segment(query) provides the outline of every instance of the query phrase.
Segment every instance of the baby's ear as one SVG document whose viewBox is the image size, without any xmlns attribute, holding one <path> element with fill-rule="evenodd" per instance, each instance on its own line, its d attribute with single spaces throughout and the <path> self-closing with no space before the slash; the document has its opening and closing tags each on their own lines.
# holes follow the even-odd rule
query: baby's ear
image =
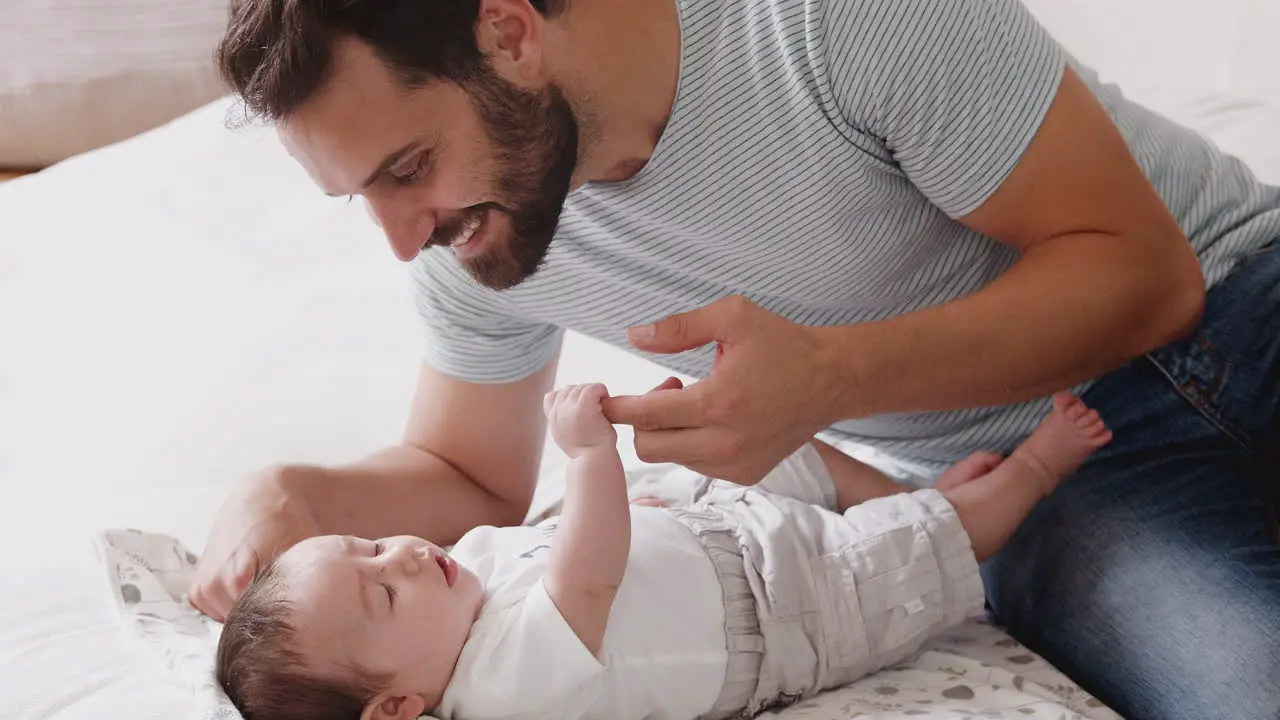
<svg viewBox="0 0 1280 720">
<path fill-rule="evenodd" d="M 381 694 L 369 702 L 365 707 L 361 715 L 361 720 L 415 720 L 426 712 L 426 700 L 420 695 L 401 695 Z"/>
</svg>

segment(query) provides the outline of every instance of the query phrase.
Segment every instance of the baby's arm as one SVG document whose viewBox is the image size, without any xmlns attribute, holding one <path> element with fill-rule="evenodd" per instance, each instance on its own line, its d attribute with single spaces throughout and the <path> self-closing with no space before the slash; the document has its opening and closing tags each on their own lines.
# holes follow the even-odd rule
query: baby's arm
<svg viewBox="0 0 1280 720">
<path fill-rule="evenodd" d="M 630 511 L 625 474 L 617 448 L 617 434 L 601 411 L 601 400 L 607 393 L 602 385 L 568 387 L 548 394 L 544 402 L 553 439 L 571 459 L 567 471 L 566 494 L 545 580 L 546 591 L 570 627 L 593 655 L 599 654 L 615 595 L 625 573 L 630 549 Z"/>
</svg>

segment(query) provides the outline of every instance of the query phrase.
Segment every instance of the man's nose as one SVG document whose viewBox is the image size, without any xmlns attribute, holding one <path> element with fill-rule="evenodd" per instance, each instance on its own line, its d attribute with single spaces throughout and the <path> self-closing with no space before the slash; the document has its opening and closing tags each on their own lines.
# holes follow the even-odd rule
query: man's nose
<svg viewBox="0 0 1280 720">
<path fill-rule="evenodd" d="M 430 213 L 421 210 L 395 207 L 387 203 L 367 202 L 368 213 L 382 229 L 395 256 L 403 262 L 413 261 L 435 231 L 435 225 Z"/>
</svg>

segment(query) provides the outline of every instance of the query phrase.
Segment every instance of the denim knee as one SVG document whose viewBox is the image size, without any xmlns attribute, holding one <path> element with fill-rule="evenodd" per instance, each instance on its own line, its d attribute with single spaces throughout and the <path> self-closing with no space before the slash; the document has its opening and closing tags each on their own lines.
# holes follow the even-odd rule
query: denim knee
<svg viewBox="0 0 1280 720">
<path fill-rule="evenodd" d="M 1257 497 L 1230 491 L 1222 495 L 1187 496 L 1175 483 L 1161 488 L 1155 483 L 1144 492 L 1071 492 L 1043 503 L 1005 549 L 982 568 L 990 603 L 1000 624 L 1126 718 L 1133 720 L 1212 720 L 1280 719 L 1280 551 L 1255 520 L 1264 512 Z"/>
</svg>

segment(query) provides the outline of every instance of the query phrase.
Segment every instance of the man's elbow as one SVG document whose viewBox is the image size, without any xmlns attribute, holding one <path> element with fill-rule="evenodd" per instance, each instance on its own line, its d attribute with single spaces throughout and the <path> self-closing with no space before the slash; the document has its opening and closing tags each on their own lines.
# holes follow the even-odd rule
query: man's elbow
<svg viewBox="0 0 1280 720">
<path fill-rule="evenodd" d="M 1198 259 L 1188 246 L 1187 251 L 1173 263 L 1174 267 L 1168 273 L 1147 275 L 1154 280 L 1158 276 L 1158 289 L 1148 325 L 1150 333 L 1144 353 L 1189 337 L 1199 325 L 1204 313 L 1206 300 L 1206 284 Z"/>
<path fill-rule="evenodd" d="M 1182 287 L 1178 293 L 1178 298 L 1175 302 L 1179 309 L 1174 318 L 1174 325 L 1173 338 L 1177 339 L 1186 337 L 1192 334 L 1199 325 L 1204 315 L 1206 303 L 1206 284 L 1202 273 L 1197 265 L 1194 277 L 1189 279 Z"/>
</svg>

